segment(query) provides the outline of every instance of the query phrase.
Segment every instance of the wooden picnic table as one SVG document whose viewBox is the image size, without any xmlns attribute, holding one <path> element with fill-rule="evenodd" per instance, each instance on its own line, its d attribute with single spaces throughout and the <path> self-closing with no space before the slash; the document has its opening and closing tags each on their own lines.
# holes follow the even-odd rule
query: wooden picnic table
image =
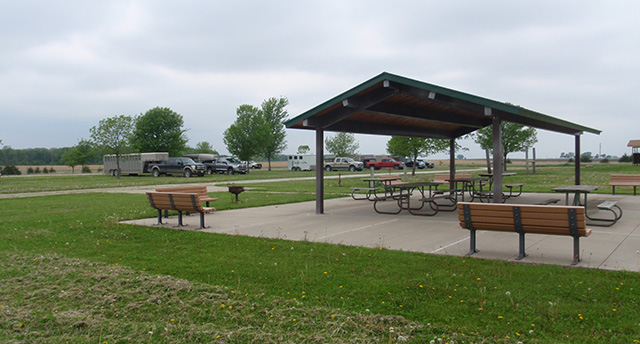
<svg viewBox="0 0 640 344">
<path fill-rule="evenodd" d="M 436 182 L 409 182 L 407 183 L 397 183 L 389 184 L 390 194 L 389 196 L 379 197 L 374 198 L 374 210 L 379 213 L 388 214 L 399 214 L 402 210 L 406 210 L 415 215 L 426 215 L 428 214 L 417 213 L 416 211 L 421 210 L 424 206 L 425 203 L 430 203 L 430 207 L 434 212 L 428 215 L 429 216 L 435 215 L 438 211 L 438 207 L 432 197 L 433 190 L 442 183 Z M 377 208 L 377 202 L 389 200 L 387 199 L 392 199 L 397 202 L 398 210 L 396 211 L 382 211 Z M 411 207 L 411 195 L 414 190 L 419 190 L 421 197 L 421 203 L 420 207 Z M 428 193 L 425 195 L 425 188 L 428 188 Z"/>
<path fill-rule="evenodd" d="M 596 206 L 600 210 L 605 210 L 611 212 L 613 216 L 613 218 L 592 217 L 587 214 L 587 195 L 591 192 L 597 190 L 599 186 L 583 185 L 568 185 L 566 186 L 557 187 L 552 189 L 553 191 L 558 192 L 565 193 L 566 197 L 565 205 L 569 205 L 569 194 L 574 194 L 572 205 L 577 206 L 583 206 L 585 209 L 585 217 L 592 221 L 588 224 L 598 226 L 611 226 L 617 222 L 622 216 L 622 209 L 617 205 L 617 201 L 606 201 Z M 584 203 L 582 203 L 581 196 L 584 193 Z"/>
<path fill-rule="evenodd" d="M 574 194 L 574 197 L 572 205 L 577 206 L 585 206 L 586 208 L 587 202 L 587 194 L 598 189 L 598 186 L 584 185 L 567 185 L 565 186 L 556 187 L 552 189 L 554 192 L 565 193 L 566 197 L 565 205 L 569 205 L 569 200 L 570 194 Z M 581 199 L 582 194 L 584 194 L 584 204 L 582 204 Z"/>
<path fill-rule="evenodd" d="M 482 190 L 483 182 L 489 181 L 489 178 L 485 177 L 473 177 L 469 178 L 463 178 L 447 179 L 448 182 L 452 182 L 456 185 L 454 186 L 456 201 L 460 193 L 463 203 L 465 200 L 465 191 L 469 192 L 470 197 L 472 202 L 474 198 L 478 197 L 476 193 L 476 183 L 478 183 L 479 188 L 479 192 L 484 191 Z M 462 188 L 458 188 L 459 183 L 462 184 Z"/>
</svg>

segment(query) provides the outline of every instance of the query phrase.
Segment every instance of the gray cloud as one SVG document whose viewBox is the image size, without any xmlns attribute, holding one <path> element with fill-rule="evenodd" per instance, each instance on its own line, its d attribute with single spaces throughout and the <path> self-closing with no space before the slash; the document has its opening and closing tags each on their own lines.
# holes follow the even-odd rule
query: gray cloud
<svg viewBox="0 0 640 344">
<path fill-rule="evenodd" d="M 222 133 L 235 119 L 235 108 L 244 103 L 259 105 L 264 98 L 281 95 L 290 98 L 289 115 L 294 116 L 384 71 L 490 98 L 514 103 L 540 112 L 603 130 L 602 136 L 584 135 L 583 150 L 596 152 L 602 143 L 603 152 L 620 155 L 628 150 L 625 142 L 636 137 L 634 112 L 639 102 L 633 94 L 638 88 L 639 26 L 636 16 L 640 5 L 631 2 L 539 1 L 534 2 L 476 1 L 328 1 L 316 2 L 282 1 L 209 2 L 191 1 L 121 1 L 99 2 L 73 1 L 25 1 L 3 3 L 0 18 L 0 116 L 5 124 L 0 131 L 2 142 L 15 148 L 70 146 L 89 135 L 89 129 L 101 119 L 120 114 L 138 114 L 156 106 L 168 106 L 184 116 L 191 144 L 206 140 L 223 152 Z M 573 148 L 572 137 L 541 132 L 537 155 L 554 157 Z M 359 136 L 362 153 L 382 153 L 385 149 L 386 137 Z M 314 145 L 313 133 L 289 131 L 289 152 L 301 144 Z M 472 156 L 481 154 L 473 143 L 468 143 Z"/>
</svg>

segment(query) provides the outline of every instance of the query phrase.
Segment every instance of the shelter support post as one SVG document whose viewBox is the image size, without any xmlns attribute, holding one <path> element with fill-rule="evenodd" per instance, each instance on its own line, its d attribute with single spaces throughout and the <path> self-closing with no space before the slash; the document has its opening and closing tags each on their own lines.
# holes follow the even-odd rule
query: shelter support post
<svg viewBox="0 0 640 344">
<path fill-rule="evenodd" d="M 316 214 L 324 214 L 324 182 L 323 184 L 324 176 L 324 158 L 323 160 L 324 152 L 324 130 L 320 128 L 316 128 Z"/>
<path fill-rule="evenodd" d="M 580 147 L 580 135 L 578 134 L 576 135 L 575 136 L 575 185 L 580 185 L 581 181 L 580 180 L 580 154 L 581 156 Z"/>
<path fill-rule="evenodd" d="M 450 155 L 449 164 L 450 176 L 450 180 L 454 180 L 456 171 L 455 166 L 455 138 L 451 138 L 449 144 Z M 451 190 L 455 188 L 454 182 L 450 182 L 450 187 L 449 189 Z"/>
<path fill-rule="evenodd" d="M 493 203 L 502 203 L 502 187 L 503 161 L 502 133 L 501 128 L 502 119 L 494 115 L 492 127 L 493 139 Z"/>
</svg>

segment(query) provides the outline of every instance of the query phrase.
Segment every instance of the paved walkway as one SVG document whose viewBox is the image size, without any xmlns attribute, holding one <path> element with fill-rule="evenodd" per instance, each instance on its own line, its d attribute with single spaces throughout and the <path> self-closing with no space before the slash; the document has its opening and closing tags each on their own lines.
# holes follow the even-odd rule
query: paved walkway
<svg viewBox="0 0 640 344">
<path fill-rule="evenodd" d="M 295 240 L 303 240 L 335 244 L 340 244 L 458 256 L 464 256 L 469 250 L 469 231 L 460 228 L 455 212 L 441 212 L 433 217 L 419 217 L 403 212 L 398 215 L 376 214 L 370 201 L 356 201 L 350 198 L 325 200 L 325 215 L 315 215 L 315 202 L 309 202 L 245 209 L 221 211 L 206 215 L 207 232 Z M 580 239 L 582 261 L 578 267 L 618 270 L 640 271 L 640 196 L 630 196 L 593 194 L 589 196 L 589 204 L 594 206 L 604 200 L 618 200 L 624 214 L 621 220 L 613 227 L 590 227 L 594 230 L 591 236 Z M 569 266 L 572 261 L 573 241 L 572 237 L 530 234 L 526 235 L 526 250 L 529 256 L 519 261 L 514 260 L 518 255 L 518 234 L 512 233 L 479 231 L 477 237 L 478 252 L 474 256 L 479 258 L 494 259 L 524 263 L 556 264 Z M 564 197 L 558 194 L 525 194 L 518 198 L 509 199 L 510 203 L 533 203 L 544 199 Z M 187 225 L 183 230 L 199 230 L 199 216 L 188 216 L 183 219 Z M 126 222 L 139 225 L 155 225 L 157 218 Z M 177 215 L 169 218 L 164 226 L 171 228 L 177 224 Z M 590 214 L 598 210 L 589 208 Z"/>
</svg>

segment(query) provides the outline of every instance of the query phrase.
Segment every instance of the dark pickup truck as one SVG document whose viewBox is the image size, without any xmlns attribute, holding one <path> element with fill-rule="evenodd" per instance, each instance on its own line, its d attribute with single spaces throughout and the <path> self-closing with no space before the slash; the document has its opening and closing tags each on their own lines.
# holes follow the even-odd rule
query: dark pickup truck
<svg viewBox="0 0 640 344">
<path fill-rule="evenodd" d="M 210 160 L 204 160 L 203 163 L 208 174 L 218 173 L 225 174 L 238 174 L 236 173 L 244 174 L 248 172 L 247 164 L 239 161 L 234 158 L 228 157 L 220 157 Z"/>
<path fill-rule="evenodd" d="M 193 175 L 204 176 L 206 169 L 204 164 L 200 163 L 196 163 L 193 159 L 184 157 L 178 158 L 170 158 L 165 162 L 159 163 L 155 163 L 149 166 L 149 169 L 154 177 L 157 177 L 163 174 L 169 175 L 176 174 L 182 174 L 186 177 L 190 177 Z"/>
</svg>

